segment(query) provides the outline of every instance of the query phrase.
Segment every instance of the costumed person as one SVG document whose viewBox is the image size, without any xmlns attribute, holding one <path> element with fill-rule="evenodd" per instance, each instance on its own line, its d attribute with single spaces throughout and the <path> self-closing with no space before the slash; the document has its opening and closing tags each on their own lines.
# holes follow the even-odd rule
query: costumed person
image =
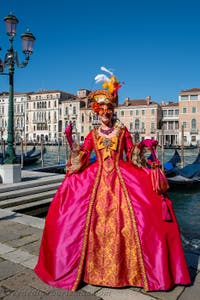
<svg viewBox="0 0 200 300">
<path fill-rule="evenodd" d="M 166 193 L 167 185 L 166 178 L 160 177 L 159 163 L 155 155 L 156 141 L 146 140 L 137 145 L 133 145 L 132 138 L 126 127 L 118 121 L 113 118 L 114 110 L 118 100 L 117 93 L 120 84 L 115 76 L 114 84 L 106 79 L 106 89 L 95 90 L 89 94 L 94 112 L 98 114 L 101 124 L 98 128 L 94 128 L 86 137 L 84 143 L 80 146 L 73 141 L 71 132 L 72 128 L 70 124 L 66 129 L 66 135 L 71 148 L 71 156 L 67 164 L 67 171 L 66 176 L 55 195 L 51 203 L 46 217 L 44 230 L 40 248 L 38 262 L 34 269 L 36 273 L 43 281 L 52 286 L 74 291 L 78 289 L 81 281 L 93 285 L 112 287 L 143 287 L 146 291 L 163 290 L 168 290 L 177 285 L 190 285 L 190 278 L 184 254 L 178 225 L 171 202 Z M 153 162 L 145 159 L 144 152 L 146 148 L 151 149 L 154 157 Z M 96 161 L 90 164 L 90 154 L 93 149 L 96 154 Z M 101 74 L 96 77 L 97 82 L 102 80 Z M 110 77 L 114 77 L 111 72 Z"/>
</svg>

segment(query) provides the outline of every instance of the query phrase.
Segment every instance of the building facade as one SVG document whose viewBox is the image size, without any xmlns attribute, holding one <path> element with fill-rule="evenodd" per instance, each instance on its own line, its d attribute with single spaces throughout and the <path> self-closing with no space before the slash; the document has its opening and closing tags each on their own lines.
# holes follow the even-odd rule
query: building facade
<svg viewBox="0 0 200 300">
<path fill-rule="evenodd" d="M 151 97 L 147 96 L 145 99 L 135 100 L 131 100 L 128 98 L 125 99 L 125 102 L 116 109 L 117 116 L 123 124 L 127 127 L 131 134 L 135 142 L 138 142 L 146 138 L 153 139 L 157 139 L 159 135 L 159 132 L 161 128 L 162 116 L 162 110 L 161 105 L 155 102 L 156 101 L 151 101 Z"/>
<path fill-rule="evenodd" d="M 58 90 L 41 90 L 43 91 L 28 93 L 28 98 L 26 110 L 27 110 L 26 119 L 26 139 L 28 142 L 39 143 L 43 142 L 53 144 L 59 142 L 59 138 L 63 138 L 64 126 L 65 128 L 64 109 L 62 103 L 69 101 L 74 102 L 75 96 L 71 94 Z"/>
<path fill-rule="evenodd" d="M 161 133 L 163 137 L 163 144 L 168 146 L 177 145 L 179 144 L 179 105 L 177 101 L 177 103 L 173 102 L 166 103 L 162 102 L 162 128 Z"/>
<path fill-rule="evenodd" d="M 73 125 L 73 137 L 77 142 L 82 143 L 85 137 L 91 129 L 100 124 L 100 122 L 97 115 L 93 113 L 88 97 L 90 91 L 86 89 L 79 89 L 76 95 L 58 90 L 42 90 L 37 92 L 21 93 L 15 93 L 14 98 L 14 121 L 15 141 L 18 142 L 22 139 L 27 142 L 32 143 L 39 143 L 43 142 L 50 144 L 65 143 L 64 129 L 71 122 Z M 181 145 L 183 134 L 184 136 L 184 145 L 195 145 L 199 144 L 200 138 L 200 121 L 199 117 L 200 105 L 200 89 L 182 90 L 179 95 L 179 102 L 159 103 L 152 101 L 150 95 L 143 99 L 132 99 L 126 98 L 123 104 L 120 104 L 115 110 L 116 117 L 127 127 L 131 134 L 134 142 L 138 142 L 145 138 L 154 139 L 158 139 L 159 143 L 163 140 L 165 145 Z M 0 95 L 0 139 L 7 141 L 8 111 L 9 93 L 2 92 Z"/>
<path fill-rule="evenodd" d="M 186 145 L 194 145 L 199 144 L 200 140 L 200 88 L 195 88 L 187 90 L 182 90 L 179 95 L 179 142 L 181 139 L 181 127 L 183 127 L 184 143 Z"/>
</svg>

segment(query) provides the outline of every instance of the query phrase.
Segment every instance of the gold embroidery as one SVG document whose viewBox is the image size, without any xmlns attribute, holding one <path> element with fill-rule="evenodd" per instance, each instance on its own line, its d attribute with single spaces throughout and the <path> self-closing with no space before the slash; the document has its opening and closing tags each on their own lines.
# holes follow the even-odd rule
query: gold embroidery
<svg viewBox="0 0 200 300">
<path fill-rule="evenodd" d="M 99 163 L 100 164 L 98 169 L 97 174 L 92 192 L 91 198 L 89 204 L 88 213 L 87 213 L 85 229 L 84 234 L 83 243 L 80 260 L 78 270 L 77 276 L 74 284 L 72 288 L 72 291 L 75 291 L 77 288 L 79 284 L 81 277 L 83 269 L 84 262 L 86 250 L 88 239 L 89 227 L 93 205 L 96 194 L 98 183 L 99 185 L 101 172 L 102 167 L 100 162 L 101 162 L 99 153 L 96 151 L 98 157 Z M 93 138 L 95 142 L 95 150 L 97 150 L 96 147 L 96 141 L 94 131 L 91 133 L 93 134 Z"/>
<path fill-rule="evenodd" d="M 140 242 L 139 235 L 135 218 L 134 212 L 130 199 L 129 195 L 122 176 L 120 170 L 118 163 L 119 159 L 119 152 L 118 150 L 116 161 L 116 165 L 117 173 L 118 173 L 121 185 L 124 191 L 127 202 L 131 216 L 135 235 L 137 250 L 138 250 L 137 252 L 139 255 L 139 259 L 141 270 L 144 285 L 144 289 L 147 290 L 148 290 L 148 283 L 144 265 L 143 256 L 142 254 Z M 121 144 L 124 133 L 124 129 L 123 132 L 120 138 L 119 145 L 119 149 L 121 149 Z"/>
<path fill-rule="evenodd" d="M 89 236 L 89 242 L 86 257 L 86 262 L 84 270 L 84 281 L 93 284 L 108 286 L 141 286 L 142 282 L 135 241 L 128 207 L 123 192 L 121 195 L 121 189 L 119 179 L 115 172 L 109 175 L 103 171 L 100 184 L 98 188 L 97 195 L 93 209 Z M 107 182 L 112 182 L 112 188 Z"/>
<path fill-rule="evenodd" d="M 111 185 L 116 188 L 113 192 L 107 184 L 107 176 L 113 176 L 113 174 L 108 174 L 104 172 L 104 176 L 101 175 L 102 169 L 102 163 L 99 151 L 97 151 L 97 144 L 96 137 L 97 131 L 93 131 L 93 137 L 99 165 L 89 205 L 86 221 L 83 243 L 77 276 L 72 289 L 74 292 L 77 288 L 81 278 L 83 270 L 85 257 L 86 259 L 86 264 L 84 270 L 84 278 L 86 282 L 89 281 L 89 283 L 116 286 L 133 285 L 142 286 L 142 279 L 145 290 L 148 290 L 148 286 L 142 254 L 138 231 L 133 209 L 131 204 L 130 199 L 119 168 L 118 161 L 120 154 L 118 150 L 116 161 L 117 177 L 114 173 L 115 183 Z M 126 224 L 116 233 L 116 227 L 121 225 L 113 221 L 113 215 L 117 219 L 116 209 L 118 210 L 119 194 L 121 198 L 121 209 L 119 210 L 122 214 Z M 97 233 L 101 240 L 102 247 L 98 247 Z M 122 128 L 120 136 L 120 149 L 124 131 Z M 122 238 L 124 245 L 123 251 L 119 251 Z M 98 218 L 95 219 L 96 214 L 101 217 L 100 221 L 98 223 Z M 123 278 L 117 274 L 124 274 L 128 278 Z M 123 264 L 121 260 L 121 253 L 124 253 L 123 258 Z M 89 227 L 96 222 L 96 230 L 94 230 L 93 225 Z M 107 210 L 108 203 L 111 203 L 110 209 Z M 99 182 L 102 189 L 98 190 Z M 125 261 L 126 269 L 124 273 L 124 263 Z M 123 192 L 121 195 L 121 191 L 120 186 L 122 187 Z M 102 262 L 105 268 L 102 270 Z M 116 239 L 113 238 L 115 232 Z M 106 211 L 109 215 L 105 215 Z M 97 260 L 94 259 L 96 256 Z"/>
<path fill-rule="evenodd" d="M 97 140 L 97 147 L 99 150 L 103 149 L 103 160 L 108 159 L 106 158 L 111 157 L 111 151 L 115 151 L 117 150 L 118 142 L 118 137 L 104 138 L 106 137 L 100 136 L 99 136 Z"/>
</svg>

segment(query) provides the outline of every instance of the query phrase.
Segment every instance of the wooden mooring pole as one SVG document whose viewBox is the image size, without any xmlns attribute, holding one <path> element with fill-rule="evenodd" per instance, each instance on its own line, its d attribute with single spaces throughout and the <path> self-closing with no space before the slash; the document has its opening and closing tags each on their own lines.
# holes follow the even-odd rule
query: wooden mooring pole
<svg viewBox="0 0 200 300">
<path fill-rule="evenodd" d="M 21 137 L 21 170 L 23 168 L 24 162 L 24 155 L 23 144 L 23 140 Z"/>
<path fill-rule="evenodd" d="M 164 127 L 162 124 L 161 137 L 161 159 L 162 169 L 164 172 Z"/>
<path fill-rule="evenodd" d="M 44 148 L 43 139 L 41 139 L 41 166 L 44 167 L 44 161 L 43 148 Z"/>
<path fill-rule="evenodd" d="M 182 123 L 181 130 L 181 166 L 184 167 L 184 127 Z"/>
</svg>

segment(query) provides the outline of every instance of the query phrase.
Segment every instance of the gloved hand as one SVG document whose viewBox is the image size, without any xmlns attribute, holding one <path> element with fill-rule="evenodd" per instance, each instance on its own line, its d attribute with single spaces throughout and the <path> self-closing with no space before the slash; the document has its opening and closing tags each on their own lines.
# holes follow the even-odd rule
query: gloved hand
<svg viewBox="0 0 200 300">
<path fill-rule="evenodd" d="M 72 127 L 72 122 L 70 122 L 69 125 L 66 126 L 65 130 L 64 134 L 65 133 L 67 140 L 71 149 L 72 149 L 74 141 L 73 140 L 72 135 L 72 131 L 73 125 Z"/>
</svg>

